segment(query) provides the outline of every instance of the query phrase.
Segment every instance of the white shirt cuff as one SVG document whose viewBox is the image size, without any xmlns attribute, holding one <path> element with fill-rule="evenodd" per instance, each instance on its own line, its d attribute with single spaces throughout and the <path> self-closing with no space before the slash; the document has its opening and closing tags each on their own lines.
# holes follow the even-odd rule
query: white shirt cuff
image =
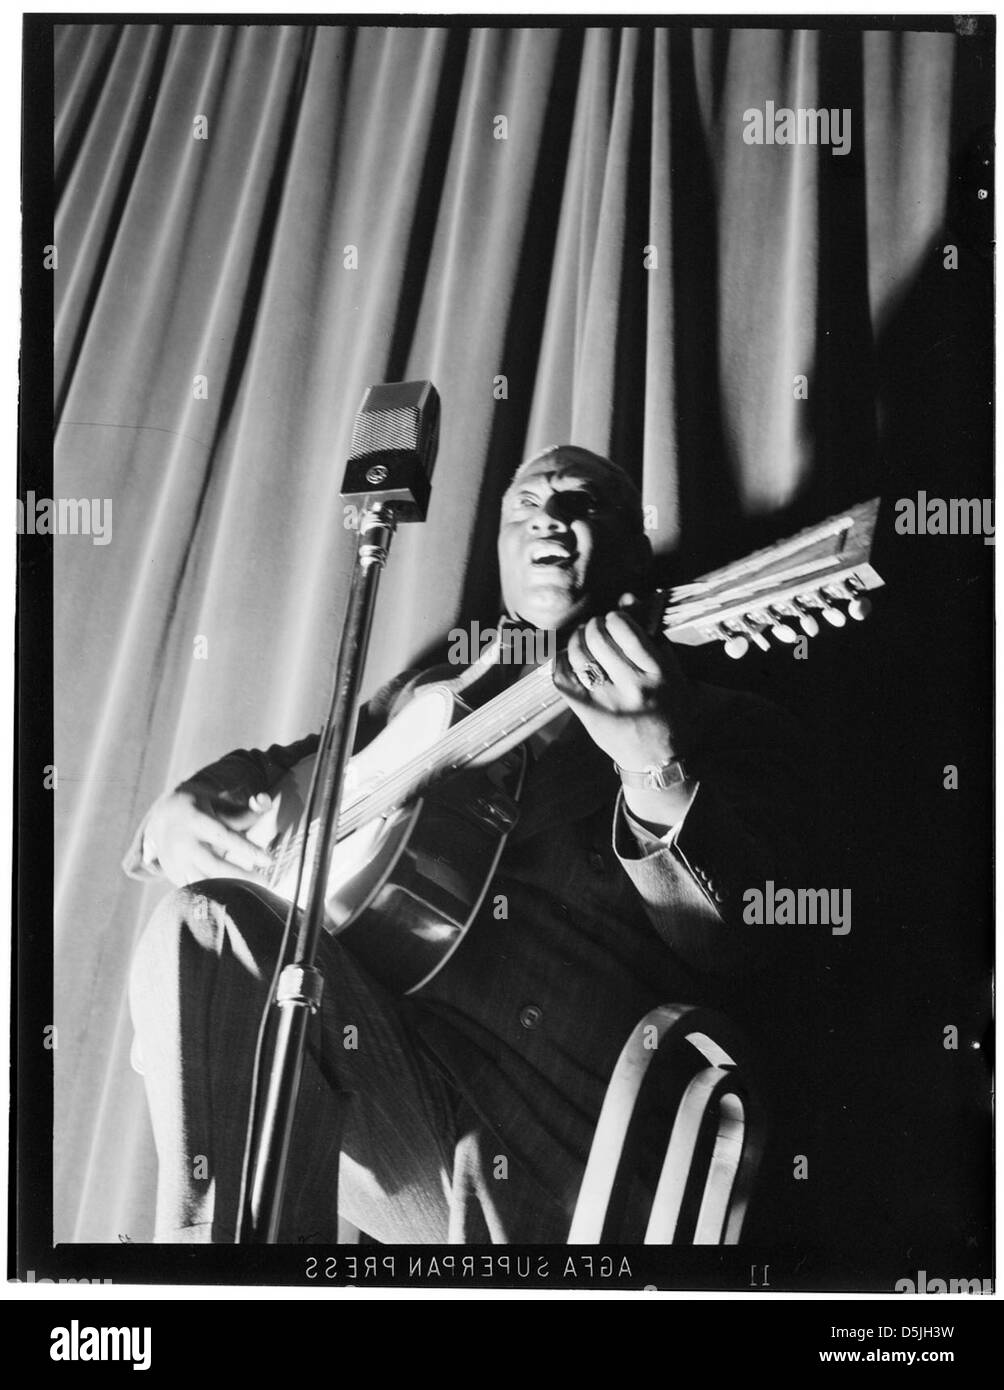
<svg viewBox="0 0 1004 1390">
<path fill-rule="evenodd" d="M 644 857 L 673 845 L 684 824 L 687 815 L 693 804 L 699 786 L 698 782 L 694 787 L 684 813 L 675 824 L 659 835 L 635 818 L 628 808 L 622 790 L 619 794 L 617 809 L 623 816 Z"/>
</svg>

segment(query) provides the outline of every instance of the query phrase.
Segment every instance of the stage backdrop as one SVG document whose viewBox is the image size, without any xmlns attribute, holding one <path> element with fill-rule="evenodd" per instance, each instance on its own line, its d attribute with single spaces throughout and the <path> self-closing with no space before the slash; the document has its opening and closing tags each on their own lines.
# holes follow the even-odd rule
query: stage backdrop
<svg viewBox="0 0 1004 1390">
<path fill-rule="evenodd" d="M 420 658 L 456 621 L 494 608 L 494 505 L 516 462 L 539 445 L 570 440 L 617 457 L 642 484 L 656 550 L 687 567 L 724 559 L 744 528 L 766 518 L 812 519 L 869 491 L 875 444 L 874 342 L 936 249 L 951 175 L 954 36 L 705 30 L 516 30 L 80 25 L 56 33 L 55 496 L 111 500 L 112 539 L 60 538 L 55 548 L 56 767 L 55 1240 L 148 1240 L 155 1159 L 140 1079 L 131 1069 L 125 983 L 131 945 L 159 893 L 123 878 L 118 864 L 140 815 L 164 788 L 228 748 L 291 739 L 318 725 L 328 691 L 353 545 L 337 492 L 354 416 L 367 383 L 428 377 L 443 395 L 442 438 L 428 523 L 401 530 L 382 589 L 366 689 Z M 850 150 L 747 143 L 745 112 L 784 107 L 851 109 Z"/>
</svg>

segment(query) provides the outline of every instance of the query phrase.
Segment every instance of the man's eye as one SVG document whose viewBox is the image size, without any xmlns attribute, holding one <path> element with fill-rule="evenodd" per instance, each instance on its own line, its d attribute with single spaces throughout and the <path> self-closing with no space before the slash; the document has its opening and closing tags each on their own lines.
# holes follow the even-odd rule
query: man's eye
<svg viewBox="0 0 1004 1390">
<path fill-rule="evenodd" d="M 540 505 L 537 497 L 531 494 L 524 493 L 519 495 L 517 501 L 517 505 L 524 508 L 535 508 Z"/>
<path fill-rule="evenodd" d="M 593 494 L 581 491 L 568 493 L 566 504 L 566 509 L 569 515 L 575 517 L 594 516 L 601 508 L 601 501 Z"/>
</svg>

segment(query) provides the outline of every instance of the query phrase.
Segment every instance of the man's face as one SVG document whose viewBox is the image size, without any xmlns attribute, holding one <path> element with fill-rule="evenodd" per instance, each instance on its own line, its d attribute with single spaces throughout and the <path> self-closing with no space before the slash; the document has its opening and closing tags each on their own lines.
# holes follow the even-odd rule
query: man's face
<svg viewBox="0 0 1004 1390">
<path fill-rule="evenodd" d="M 563 630 L 599 611 L 615 606 L 620 595 L 638 579 L 647 545 L 631 525 L 622 505 L 623 499 L 607 469 L 572 448 L 548 454 L 523 466 L 503 498 L 498 543 L 503 599 L 508 613 L 541 629 Z"/>
</svg>

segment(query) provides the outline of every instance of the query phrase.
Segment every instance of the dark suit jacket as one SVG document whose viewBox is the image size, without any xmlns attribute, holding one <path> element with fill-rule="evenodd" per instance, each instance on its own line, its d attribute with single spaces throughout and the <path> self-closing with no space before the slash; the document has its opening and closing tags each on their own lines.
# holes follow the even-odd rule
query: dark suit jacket
<svg viewBox="0 0 1004 1390">
<path fill-rule="evenodd" d="M 526 1240 L 563 1242 L 607 1081 L 626 1036 L 647 1010 L 661 1003 L 698 1003 L 733 1011 L 758 973 L 780 969 L 778 932 L 742 922 L 743 891 L 766 882 L 797 883 L 796 856 L 802 829 L 795 746 L 778 710 L 750 697 L 705 686 L 692 761 L 701 780 L 691 806 L 669 845 L 639 836 L 626 819 L 613 766 L 573 718 L 561 737 L 530 762 L 518 820 L 477 920 L 446 966 L 403 1004 L 423 1045 L 454 1086 L 471 1127 L 528 1176 Z M 314 750 L 315 737 L 291 745 L 233 752 L 181 785 L 226 805 L 244 806 L 250 794 L 273 789 L 287 769 Z M 371 701 L 361 716 L 359 747 L 375 735 L 409 693 L 414 683 L 408 672 Z M 494 1196 L 483 1180 L 484 1158 L 472 1155 L 465 1236 L 484 1238 L 484 1212 Z M 127 872 L 143 875 L 141 825 L 125 862 Z M 504 918 L 494 910 L 499 894 L 507 900 Z M 463 1188 L 462 1162 L 455 1181 Z"/>
</svg>

